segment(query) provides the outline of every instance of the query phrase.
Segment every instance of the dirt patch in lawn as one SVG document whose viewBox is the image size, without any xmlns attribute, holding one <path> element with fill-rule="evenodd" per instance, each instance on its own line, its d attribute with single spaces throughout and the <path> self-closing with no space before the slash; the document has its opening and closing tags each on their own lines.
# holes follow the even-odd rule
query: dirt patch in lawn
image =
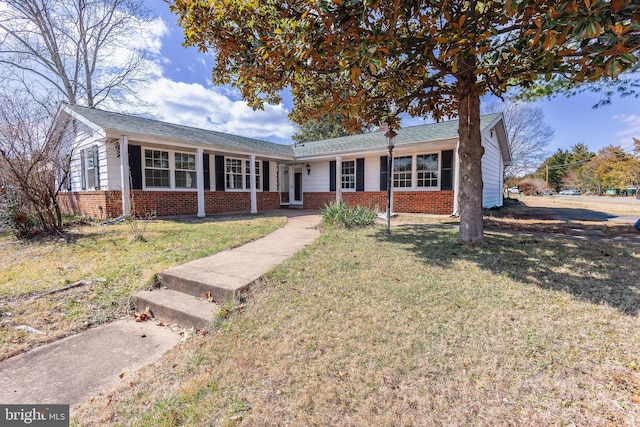
<svg viewBox="0 0 640 427">
<path fill-rule="evenodd" d="M 633 227 L 633 219 L 640 215 L 640 205 L 627 204 L 622 207 L 613 200 L 606 198 L 601 200 L 585 199 L 578 201 L 571 199 L 554 199 L 546 197 L 523 197 L 519 199 L 505 199 L 505 204 L 502 208 L 485 211 L 484 227 L 488 229 L 492 229 L 573 235 L 580 235 L 611 238 L 616 237 L 640 237 L 640 233 Z"/>
</svg>

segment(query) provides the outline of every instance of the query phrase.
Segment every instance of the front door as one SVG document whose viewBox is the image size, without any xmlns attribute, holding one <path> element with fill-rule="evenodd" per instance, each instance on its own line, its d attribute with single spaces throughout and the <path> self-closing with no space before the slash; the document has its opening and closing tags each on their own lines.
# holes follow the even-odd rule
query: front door
<svg viewBox="0 0 640 427">
<path fill-rule="evenodd" d="M 295 173 L 294 174 L 294 200 L 292 200 L 296 203 L 302 203 L 302 173 L 301 169 L 300 171 L 296 169 Z"/>
</svg>

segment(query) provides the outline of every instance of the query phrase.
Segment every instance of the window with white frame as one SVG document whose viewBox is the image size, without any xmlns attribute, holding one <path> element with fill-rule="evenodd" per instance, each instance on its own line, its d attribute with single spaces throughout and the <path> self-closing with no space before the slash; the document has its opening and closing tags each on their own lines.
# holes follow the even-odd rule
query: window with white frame
<svg viewBox="0 0 640 427">
<path fill-rule="evenodd" d="M 250 188 L 250 160 L 246 160 L 245 163 L 245 189 L 249 190 Z M 256 190 L 260 190 L 261 189 L 260 168 L 260 162 L 256 161 L 255 163 L 256 185 Z"/>
<path fill-rule="evenodd" d="M 230 158 L 226 158 L 226 189 L 243 189 L 244 180 L 243 163 L 241 159 Z"/>
<path fill-rule="evenodd" d="M 356 180 L 355 167 L 355 160 L 341 162 L 342 168 L 342 189 L 355 189 Z"/>
<path fill-rule="evenodd" d="M 145 187 L 151 187 L 170 188 L 170 176 L 169 153 L 168 151 L 155 150 L 145 149 Z"/>
<path fill-rule="evenodd" d="M 395 157 L 393 160 L 393 187 L 398 188 L 408 188 L 412 187 L 412 156 L 405 156 L 401 157 Z"/>
<path fill-rule="evenodd" d="M 416 165 L 417 187 L 422 188 L 426 187 L 431 188 L 438 186 L 438 154 L 416 155 Z"/>
<path fill-rule="evenodd" d="M 99 189 L 100 185 L 99 178 L 99 150 L 97 146 L 93 146 L 89 148 L 81 151 L 82 184 L 82 190 L 93 189 Z"/>
<path fill-rule="evenodd" d="M 175 165 L 175 184 L 176 188 L 196 188 L 196 161 L 195 154 L 181 153 L 174 153 Z"/>
</svg>

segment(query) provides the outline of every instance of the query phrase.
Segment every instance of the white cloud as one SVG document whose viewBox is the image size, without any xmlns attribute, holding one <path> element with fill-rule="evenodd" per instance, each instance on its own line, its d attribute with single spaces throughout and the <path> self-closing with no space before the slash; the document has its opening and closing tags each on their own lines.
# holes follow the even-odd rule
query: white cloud
<svg viewBox="0 0 640 427">
<path fill-rule="evenodd" d="M 229 92 L 228 88 L 213 87 L 209 88 L 197 83 L 176 82 L 163 77 L 150 83 L 147 91 L 142 96 L 143 100 L 151 104 L 151 111 L 157 119 L 164 121 L 263 140 L 285 143 L 289 141 L 294 129 L 287 117 L 289 112 L 282 104 L 274 106 L 266 105 L 264 111 L 255 111 L 249 107 L 241 100 L 231 100 L 228 96 Z"/>
<path fill-rule="evenodd" d="M 623 128 L 615 133 L 615 137 L 619 137 L 619 144 L 624 147 L 628 146 L 633 144 L 633 138 L 640 138 L 640 115 L 630 114 L 621 114 L 612 116 L 612 119 L 622 124 Z"/>
</svg>

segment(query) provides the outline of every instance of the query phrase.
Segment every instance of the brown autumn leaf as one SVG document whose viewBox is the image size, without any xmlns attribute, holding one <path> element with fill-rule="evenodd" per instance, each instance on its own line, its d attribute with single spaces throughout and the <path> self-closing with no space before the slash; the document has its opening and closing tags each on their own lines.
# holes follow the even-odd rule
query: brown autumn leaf
<svg viewBox="0 0 640 427">
<path fill-rule="evenodd" d="M 213 302 L 214 300 L 211 294 L 211 292 L 207 291 L 205 294 L 205 299 L 209 302 Z"/>
<path fill-rule="evenodd" d="M 632 403 L 636 404 L 640 404 L 640 395 L 636 395 L 631 399 Z"/>
</svg>

